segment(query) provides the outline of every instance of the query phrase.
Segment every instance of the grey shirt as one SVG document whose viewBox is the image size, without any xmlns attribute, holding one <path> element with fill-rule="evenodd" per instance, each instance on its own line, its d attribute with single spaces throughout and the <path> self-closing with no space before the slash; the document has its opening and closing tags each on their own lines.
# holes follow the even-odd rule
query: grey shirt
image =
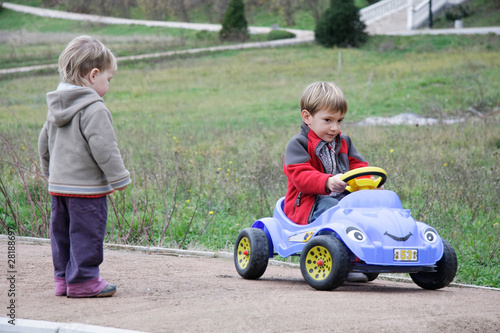
<svg viewBox="0 0 500 333">
<path fill-rule="evenodd" d="M 112 118 L 111 114 L 104 104 L 102 98 L 91 88 L 61 84 L 56 91 L 47 93 L 48 115 L 39 137 L 38 148 L 43 174 L 49 177 L 49 192 L 58 194 L 81 195 L 96 195 L 105 194 L 130 183 L 130 173 L 125 167 L 117 144 L 117 140 L 112 125 Z"/>
</svg>

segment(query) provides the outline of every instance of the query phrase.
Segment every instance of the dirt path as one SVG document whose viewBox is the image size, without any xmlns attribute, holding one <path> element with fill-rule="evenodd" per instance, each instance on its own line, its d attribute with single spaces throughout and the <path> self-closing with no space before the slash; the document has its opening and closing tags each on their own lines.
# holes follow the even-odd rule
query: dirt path
<svg viewBox="0 0 500 333">
<path fill-rule="evenodd" d="M 105 260 L 101 267 L 101 273 L 108 281 L 117 285 L 118 291 L 113 297 L 104 299 L 71 299 L 53 296 L 51 252 L 49 245 L 31 245 L 18 242 L 16 247 L 17 271 L 16 291 L 17 318 L 69 323 L 78 323 L 150 332 L 336 332 L 401 332 L 409 329 L 413 332 L 500 332 L 500 291 L 466 288 L 450 287 L 437 291 L 426 291 L 413 284 L 378 279 L 369 283 L 348 283 L 332 292 L 321 292 L 311 289 L 303 279 L 299 269 L 270 265 L 262 278 L 253 282 L 239 277 L 230 259 L 171 256 L 119 250 L 105 250 Z M 0 287 L 2 308 L 7 304 L 6 260 L 2 260 L 2 273 Z M 0 243 L 1 253 L 6 254 L 7 243 L 4 238 Z"/>
</svg>

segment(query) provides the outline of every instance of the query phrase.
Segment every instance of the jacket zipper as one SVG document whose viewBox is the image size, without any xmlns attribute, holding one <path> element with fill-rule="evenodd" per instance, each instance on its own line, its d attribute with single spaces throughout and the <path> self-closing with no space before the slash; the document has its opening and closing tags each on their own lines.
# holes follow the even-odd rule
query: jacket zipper
<svg viewBox="0 0 500 333">
<path fill-rule="evenodd" d="M 294 212 L 292 216 L 295 214 L 296 210 L 296 208 L 300 206 L 300 200 L 302 195 L 302 191 L 301 193 L 300 191 L 295 202 L 294 208 Z"/>
<path fill-rule="evenodd" d="M 302 194 L 302 192 L 299 192 L 298 196 L 295 203 L 296 207 L 299 207 L 300 205 L 300 201 Z"/>
</svg>

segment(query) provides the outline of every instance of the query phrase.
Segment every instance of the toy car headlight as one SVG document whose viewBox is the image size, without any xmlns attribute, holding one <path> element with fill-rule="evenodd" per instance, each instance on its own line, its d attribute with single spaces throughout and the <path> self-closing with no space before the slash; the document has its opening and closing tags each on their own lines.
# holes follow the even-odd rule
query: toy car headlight
<svg viewBox="0 0 500 333">
<path fill-rule="evenodd" d="M 358 242 L 363 242 L 366 238 L 365 234 L 362 231 L 357 228 L 353 227 L 348 227 L 346 230 L 347 236 L 351 239 Z"/>
<path fill-rule="evenodd" d="M 436 231 L 435 230 L 431 228 L 426 228 L 423 233 L 423 237 L 427 242 L 432 243 L 438 240 L 438 236 Z"/>
</svg>

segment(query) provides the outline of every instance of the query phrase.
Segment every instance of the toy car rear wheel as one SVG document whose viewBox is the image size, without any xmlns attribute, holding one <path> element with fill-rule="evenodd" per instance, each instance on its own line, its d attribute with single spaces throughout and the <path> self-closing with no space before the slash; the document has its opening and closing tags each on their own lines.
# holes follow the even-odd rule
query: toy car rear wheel
<svg viewBox="0 0 500 333">
<path fill-rule="evenodd" d="M 457 257 L 453 246 L 447 241 L 443 239 L 444 252 L 442 258 L 437 263 L 436 272 L 426 272 L 410 273 L 410 276 L 415 283 L 422 288 L 430 290 L 436 290 L 448 286 L 453 280 L 456 274 L 457 268 Z"/>
<path fill-rule="evenodd" d="M 364 273 L 367 277 L 368 278 L 368 282 L 375 280 L 378 277 L 379 273 Z"/>
<path fill-rule="evenodd" d="M 254 228 L 245 228 L 240 233 L 237 238 L 234 251 L 234 261 L 236 269 L 240 276 L 246 279 L 257 279 L 263 275 L 267 267 L 269 258 L 269 249 L 267 237 L 262 229 Z"/>
<path fill-rule="evenodd" d="M 306 244 L 301 254 L 300 262 L 300 266 L 303 277 L 312 288 L 319 290 L 331 290 L 336 288 L 343 284 L 346 278 L 350 268 L 347 249 L 343 243 L 335 237 L 326 235 L 321 235 L 313 238 Z"/>
</svg>

